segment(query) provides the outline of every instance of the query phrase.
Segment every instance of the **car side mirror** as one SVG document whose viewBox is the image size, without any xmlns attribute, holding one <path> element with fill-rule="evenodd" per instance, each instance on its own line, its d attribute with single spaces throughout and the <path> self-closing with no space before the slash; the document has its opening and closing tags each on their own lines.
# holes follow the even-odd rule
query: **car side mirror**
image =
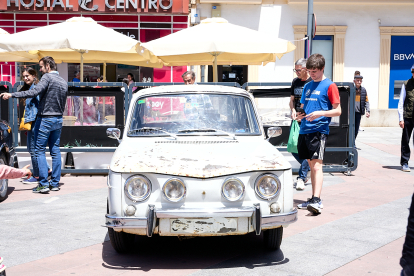
<svg viewBox="0 0 414 276">
<path fill-rule="evenodd" d="M 116 128 L 108 128 L 106 131 L 106 133 L 108 137 L 113 139 L 117 139 L 119 143 L 121 143 L 120 139 L 121 133 L 120 129 Z"/>
<path fill-rule="evenodd" d="M 282 130 L 281 127 L 269 127 L 267 130 L 267 137 L 268 135 L 267 141 L 268 141 L 272 138 L 280 136 L 282 134 Z"/>
</svg>

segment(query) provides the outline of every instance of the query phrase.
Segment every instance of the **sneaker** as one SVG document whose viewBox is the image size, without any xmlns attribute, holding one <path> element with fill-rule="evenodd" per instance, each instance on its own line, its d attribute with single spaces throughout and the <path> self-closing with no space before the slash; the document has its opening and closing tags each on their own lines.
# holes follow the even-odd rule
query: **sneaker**
<svg viewBox="0 0 414 276">
<path fill-rule="evenodd" d="M 312 198 L 308 198 L 307 201 L 298 205 L 297 204 L 297 208 L 302 209 L 307 209 L 308 205 L 310 204 L 313 199 L 313 195 Z M 322 209 L 323 209 L 323 204 L 321 199 L 318 204 L 319 208 Z"/>
<path fill-rule="evenodd" d="M 39 184 L 36 188 L 33 189 L 33 193 L 47 193 L 51 190 L 47 187 L 45 186 L 43 186 Z"/>
<path fill-rule="evenodd" d="M 38 179 L 36 179 L 36 178 L 32 176 L 33 177 L 31 177 L 27 179 L 22 181 L 23 184 L 36 184 L 40 183 L 38 181 Z"/>
<path fill-rule="evenodd" d="M 306 209 L 308 205 L 313 198 L 313 195 L 312 198 L 308 198 L 306 202 L 300 203 L 302 204 L 297 205 L 297 208 L 302 209 Z"/>
<path fill-rule="evenodd" d="M 4 271 L 6 268 L 6 266 L 4 265 L 0 265 L 0 273 Z"/>
<path fill-rule="evenodd" d="M 314 198 L 312 198 L 310 202 L 307 206 L 307 210 L 314 214 L 315 215 L 321 214 L 321 209 L 323 208 L 322 201 L 320 199 L 318 200 Z"/>
<path fill-rule="evenodd" d="M 51 189 L 49 190 L 54 191 L 59 191 L 60 189 L 60 187 L 56 186 L 50 186 Z"/>
<path fill-rule="evenodd" d="M 296 190 L 304 190 L 305 186 L 304 184 L 304 180 L 300 178 L 297 180 L 296 186 Z"/>
<path fill-rule="evenodd" d="M 405 172 L 410 172 L 410 166 L 409 168 L 408 164 L 403 164 L 401 170 Z"/>
</svg>

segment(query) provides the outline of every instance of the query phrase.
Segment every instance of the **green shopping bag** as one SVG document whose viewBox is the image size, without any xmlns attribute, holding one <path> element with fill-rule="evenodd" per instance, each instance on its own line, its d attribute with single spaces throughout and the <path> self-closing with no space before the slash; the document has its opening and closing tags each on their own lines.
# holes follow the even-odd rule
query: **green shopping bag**
<svg viewBox="0 0 414 276">
<path fill-rule="evenodd" d="M 293 119 L 290 131 L 289 138 L 287 146 L 287 151 L 291 153 L 298 153 L 297 146 L 299 134 L 300 127 L 297 121 Z"/>
</svg>

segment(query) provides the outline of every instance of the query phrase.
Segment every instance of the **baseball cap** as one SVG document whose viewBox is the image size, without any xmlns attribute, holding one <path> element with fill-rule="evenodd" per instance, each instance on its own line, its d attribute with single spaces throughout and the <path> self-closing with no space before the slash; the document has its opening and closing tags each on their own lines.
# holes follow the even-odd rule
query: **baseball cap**
<svg viewBox="0 0 414 276">
<path fill-rule="evenodd" d="M 411 70 L 414 70 L 414 63 L 411 68 Z"/>
</svg>

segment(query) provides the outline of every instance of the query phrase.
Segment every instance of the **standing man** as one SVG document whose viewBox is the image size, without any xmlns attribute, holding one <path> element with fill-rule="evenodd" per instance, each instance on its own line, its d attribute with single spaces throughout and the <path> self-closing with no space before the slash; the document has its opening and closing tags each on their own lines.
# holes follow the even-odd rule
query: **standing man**
<svg viewBox="0 0 414 276">
<path fill-rule="evenodd" d="M 186 85 L 190 85 L 195 84 L 195 73 L 192 71 L 186 71 L 182 76 L 183 80 L 185 84 Z"/>
<path fill-rule="evenodd" d="M 35 130 L 35 157 L 37 160 L 39 168 L 39 185 L 32 191 L 36 193 L 48 193 L 50 190 L 55 191 L 60 191 L 59 184 L 61 173 L 61 155 L 59 147 L 63 120 L 62 117 L 65 107 L 67 96 L 68 86 L 66 81 L 59 75 L 55 61 L 52 57 L 46 56 L 39 61 L 40 71 L 44 74 L 37 86 L 32 89 L 11 94 L 9 93 L 2 93 L 1 96 L 6 100 L 10 98 L 31 98 L 39 95 L 40 99 L 37 118 L 35 125 L 33 126 Z M 48 171 L 45 153 L 47 143 L 49 146 L 50 154 L 52 157 L 52 175 L 50 184 L 48 181 Z"/>
<path fill-rule="evenodd" d="M 332 117 L 340 116 L 341 110 L 339 92 L 337 86 L 330 80 L 324 76 L 325 58 L 320 54 L 313 54 L 307 59 L 306 67 L 312 79 L 313 80 L 304 86 L 301 101 L 301 105 L 305 113 L 298 113 L 297 119 L 302 119 L 299 135 L 298 144 L 298 150 L 299 158 L 303 159 L 307 159 L 311 169 L 312 193 L 312 197 L 302 204 L 298 205 L 298 208 L 305 208 L 315 215 L 320 214 L 323 207 L 321 197 L 321 193 L 323 182 L 323 161 L 327 138 L 329 134 L 329 125 Z"/>
<path fill-rule="evenodd" d="M 370 116 L 370 107 L 368 99 L 367 92 L 365 88 L 361 86 L 363 77 L 360 75 L 355 75 L 354 78 L 354 84 L 356 89 L 355 104 L 355 140 L 357 136 L 359 129 L 362 116 L 365 114 L 368 119 Z"/>
<path fill-rule="evenodd" d="M 409 143 L 413 129 L 414 125 L 413 119 L 414 103 L 414 64 L 411 68 L 412 77 L 409 80 L 405 81 L 401 89 L 400 97 L 398 105 L 399 122 L 399 126 L 403 129 L 401 143 L 401 158 L 400 162 L 402 171 L 406 172 L 410 172 L 410 167 L 408 166 L 408 162 L 410 158 L 410 150 Z"/>
<path fill-rule="evenodd" d="M 400 260 L 400 265 L 402 266 L 403 270 L 401 274 L 401 276 L 414 276 L 414 195 L 413 193 L 412 199 L 408 221 L 407 230 L 405 240 L 403 247 L 402 256 Z"/>
<path fill-rule="evenodd" d="M 306 67 L 306 59 L 302 58 L 295 62 L 295 69 L 293 69 L 297 76 L 297 77 L 293 79 L 291 87 L 291 96 L 289 105 L 290 105 L 291 114 L 292 120 L 297 120 L 299 125 L 302 121 L 297 119 L 297 110 L 302 107 L 300 102 L 304 85 L 312 80 L 309 76 Z M 292 153 L 295 159 L 300 163 L 299 174 L 297 179 L 296 188 L 298 190 L 304 190 L 307 180 L 307 174 L 310 170 L 308 162 L 306 159 L 300 159 L 298 153 Z"/>
</svg>

